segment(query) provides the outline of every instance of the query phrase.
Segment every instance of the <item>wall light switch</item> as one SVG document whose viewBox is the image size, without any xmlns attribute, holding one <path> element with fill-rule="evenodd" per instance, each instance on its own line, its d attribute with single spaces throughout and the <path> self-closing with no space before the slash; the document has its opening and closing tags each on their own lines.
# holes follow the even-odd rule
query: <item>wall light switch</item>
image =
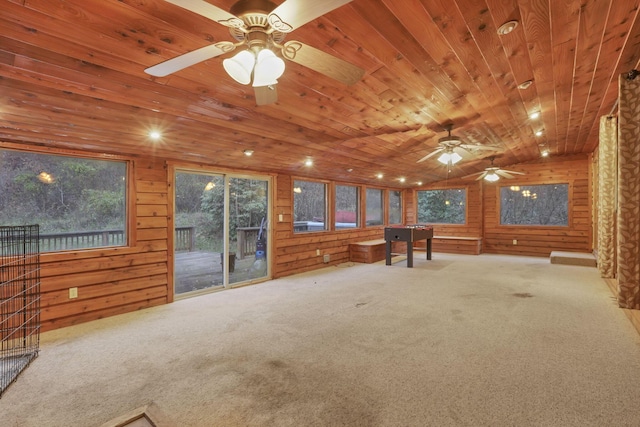
<svg viewBox="0 0 640 427">
<path fill-rule="evenodd" d="M 283 214 L 278 214 L 278 221 L 281 222 L 283 221 Z"/>
<path fill-rule="evenodd" d="M 76 287 L 72 287 L 74 288 L 69 288 L 69 299 L 74 299 L 78 297 L 78 288 Z"/>
<path fill-rule="evenodd" d="M 513 245 L 517 245 L 517 241 L 518 242 L 516 239 L 513 239 Z"/>
<path fill-rule="evenodd" d="M 316 255 L 319 256 L 321 255 L 321 253 L 320 249 L 317 249 L 316 251 Z"/>
</svg>

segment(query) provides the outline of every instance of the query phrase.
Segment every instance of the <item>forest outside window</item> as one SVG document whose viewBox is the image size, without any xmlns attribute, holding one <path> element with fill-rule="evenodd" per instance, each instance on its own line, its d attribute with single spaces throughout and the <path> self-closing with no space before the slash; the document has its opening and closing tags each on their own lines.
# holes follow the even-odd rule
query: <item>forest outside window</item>
<svg viewBox="0 0 640 427">
<path fill-rule="evenodd" d="M 366 191 L 366 225 L 369 226 L 382 225 L 384 220 L 383 203 L 383 190 L 377 189 L 368 188 Z"/>
<path fill-rule="evenodd" d="M 417 218 L 419 223 L 452 224 L 458 224 L 462 225 L 466 223 L 466 190 L 463 188 L 455 188 L 451 189 L 422 190 L 417 192 L 418 210 Z"/>
<path fill-rule="evenodd" d="M 518 186 L 516 185 L 500 187 L 500 213 L 501 225 L 553 226 L 568 226 L 569 220 L 569 184 L 553 184 Z"/>
<path fill-rule="evenodd" d="M 346 185 L 336 185 L 335 190 L 335 228 L 336 230 L 348 228 L 354 228 L 358 227 L 360 223 L 359 218 L 359 187 Z"/>
<path fill-rule="evenodd" d="M 102 160 L 0 149 L 0 225 L 17 225 L 40 224 L 40 251 L 45 252 L 82 249 L 109 246 L 127 245 L 126 213 L 127 163 L 123 161 Z"/>
<path fill-rule="evenodd" d="M 326 220 L 327 206 L 327 184 L 320 182 L 298 180 L 294 180 L 293 190 L 294 198 L 294 232 L 303 232 L 322 231 L 327 230 Z"/>
<path fill-rule="evenodd" d="M 389 190 L 389 224 L 398 224 L 402 223 L 402 197 L 400 191 Z"/>
</svg>

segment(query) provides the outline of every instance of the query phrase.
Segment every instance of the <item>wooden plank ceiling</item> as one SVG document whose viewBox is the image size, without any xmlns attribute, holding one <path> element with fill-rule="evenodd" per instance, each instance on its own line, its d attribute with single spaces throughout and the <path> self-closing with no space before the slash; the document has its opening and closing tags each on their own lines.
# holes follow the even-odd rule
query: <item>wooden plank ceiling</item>
<svg viewBox="0 0 640 427">
<path fill-rule="evenodd" d="M 222 68 L 222 60 L 234 53 L 213 58 L 164 77 L 151 77 L 144 69 L 211 43 L 233 40 L 227 27 L 163 0 L 0 0 L 0 140 L 97 152 L 153 156 L 206 164 L 403 188 L 480 171 L 489 165 L 488 156 L 496 155 L 495 164 L 503 166 L 537 159 L 544 148 L 552 155 L 592 152 L 597 146 L 598 117 L 611 113 L 617 98 L 618 76 L 638 67 L 640 56 L 640 24 L 637 0 L 354 0 L 292 31 L 284 41 L 297 40 L 365 69 L 362 80 L 349 87 L 289 60 L 277 86 L 278 100 L 275 104 L 256 106 L 253 89 L 233 81 Z M 467 154 L 450 172 L 434 158 L 416 163 L 436 148 L 447 124 L 453 124 L 453 134 L 466 143 L 494 147 Z M 497 35 L 499 25 L 515 19 L 519 25 L 508 35 Z M 235 0 L 208 0 L 212 4 L 228 12 Z M 158 127 L 164 134 L 159 142 L 150 141 L 147 132 Z M 532 79 L 533 85 L 520 91 L 517 85 Z M 312 168 L 302 165 L 308 157 L 314 160 Z M 528 118 L 533 111 L 542 113 L 538 120 Z M 254 149 L 253 157 L 243 156 L 244 149 Z"/>
</svg>

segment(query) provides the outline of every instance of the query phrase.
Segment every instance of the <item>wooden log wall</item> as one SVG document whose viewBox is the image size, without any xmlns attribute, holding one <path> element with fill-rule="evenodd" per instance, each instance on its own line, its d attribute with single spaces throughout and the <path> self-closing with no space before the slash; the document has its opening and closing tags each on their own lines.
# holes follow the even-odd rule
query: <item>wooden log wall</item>
<svg viewBox="0 0 640 427">
<path fill-rule="evenodd" d="M 483 184 L 484 227 L 483 240 L 483 253 L 490 253 L 535 256 L 549 256 L 552 251 L 592 252 L 592 198 L 589 157 L 585 154 L 556 158 L 529 163 L 519 164 L 512 169 L 526 173 L 508 181 L 504 180 Z M 506 182 L 510 185 L 529 185 L 563 183 L 569 183 L 569 227 L 520 226 L 500 226 L 499 203 L 499 190 Z M 517 244 L 513 245 L 513 239 L 517 240 Z"/>
<path fill-rule="evenodd" d="M 275 181 L 275 190 L 276 198 L 274 206 L 274 249 L 275 256 L 272 260 L 272 270 L 274 278 L 281 277 L 312 270 L 349 261 L 349 244 L 354 242 L 384 238 L 384 226 L 380 226 L 323 232 L 299 233 L 293 233 L 293 200 L 292 183 L 293 177 L 285 175 L 279 175 Z M 364 187 L 361 187 L 361 213 L 364 209 Z M 322 257 L 326 254 L 330 254 L 330 262 L 325 264 Z M 333 223 L 333 213 L 329 211 L 328 222 Z M 388 205 L 388 197 L 385 197 L 385 212 Z M 283 215 L 283 221 L 278 221 L 279 215 Z M 321 255 L 316 255 L 319 248 Z"/>
<path fill-rule="evenodd" d="M 131 162 L 129 191 L 134 195 L 130 198 L 129 211 L 134 213 L 128 227 L 133 227 L 130 245 L 126 247 L 105 248 L 69 252 L 45 253 L 41 255 L 41 319 L 43 331 L 59 328 L 167 303 L 172 300 L 168 277 L 168 246 L 167 169 L 162 161 L 135 160 Z M 73 287 L 78 287 L 78 298 L 69 299 L 69 289 Z"/>
<path fill-rule="evenodd" d="M 44 331 L 168 303 L 173 300 L 171 273 L 171 234 L 169 230 L 171 208 L 168 170 L 164 160 L 131 160 L 129 211 L 134 213 L 130 221 L 130 245 L 126 247 L 104 248 L 70 252 L 46 253 L 41 255 L 42 327 Z M 591 228 L 591 188 L 589 176 L 589 158 L 585 155 L 519 165 L 515 169 L 527 174 L 509 182 L 518 185 L 564 182 L 570 183 L 570 227 L 508 227 L 499 225 L 498 210 L 498 185 L 466 180 L 449 181 L 446 188 L 465 186 L 467 190 L 468 222 L 464 225 L 434 225 L 434 235 L 466 237 L 483 237 L 483 252 L 509 254 L 548 256 L 552 250 L 590 252 L 592 239 Z M 349 261 L 349 243 L 383 238 L 383 226 L 313 233 L 293 233 L 293 207 L 292 176 L 278 174 L 274 180 L 273 226 L 272 275 L 276 278 L 325 267 Z M 406 223 L 416 223 L 416 190 L 403 190 L 403 217 Z M 78 287 L 78 299 L 69 299 L 70 287 Z M 444 188 L 436 183 L 422 189 Z M 330 255 L 330 263 L 324 263 L 324 254 Z M 329 212 L 328 221 L 333 222 L 333 213 Z M 518 246 L 511 245 L 513 238 L 518 240 Z M 361 203 L 364 208 L 364 186 Z"/>
</svg>

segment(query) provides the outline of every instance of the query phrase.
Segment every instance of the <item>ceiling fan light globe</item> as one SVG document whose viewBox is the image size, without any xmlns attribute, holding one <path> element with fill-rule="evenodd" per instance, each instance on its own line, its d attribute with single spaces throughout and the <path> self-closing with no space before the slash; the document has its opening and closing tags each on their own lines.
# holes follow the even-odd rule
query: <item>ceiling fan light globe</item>
<svg viewBox="0 0 640 427">
<path fill-rule="evenodd" d="M 499 180 L 501 178 L 494 172 L 490 172 L 483 178 L 486 180 L 490 182 L 495 182 Z"/>
<path fill-rule="evenodd" d="M 461 160 L 462 160 L 462 158 L 458 153 L 455 152 L 451 153 L 451 160 L 450 158 L 451 164 L 455 164 Z"/>
<path fill-rule="evenodd" d="M 241 84 L 248 85 L 251 81 L 251 75 L 255 62 L 255 56 L 250 52 L 246 50 L 243 50 L 231 58 L 225 59 L 223 62 L 223 66 L 226 72 L 236 81 Z"/>
<path fill-rule="evenodd" d="M 277 80 L 285 71 L 285 64 L 283 60 L 275 55 L 270 49 L 263 49 L 258 53 L 257 62 L 255 66 L 253 86 L 266 86 L 276 84 Z"/>
<path fill-rule="evenodd" d="M 446 165 L 451 165 L 455 164 L 461 160 L 462 158 L 459 154 L 453 151 L 447 151 L 438 157 L 438 161 Z"/>
<path fill-rule="evenodd" d="M 451 154 L 447 152 L 445 152 L 439 156 L 437 160 L 441 163 L 447 165 L 451 160 Z"/>
</svg>

